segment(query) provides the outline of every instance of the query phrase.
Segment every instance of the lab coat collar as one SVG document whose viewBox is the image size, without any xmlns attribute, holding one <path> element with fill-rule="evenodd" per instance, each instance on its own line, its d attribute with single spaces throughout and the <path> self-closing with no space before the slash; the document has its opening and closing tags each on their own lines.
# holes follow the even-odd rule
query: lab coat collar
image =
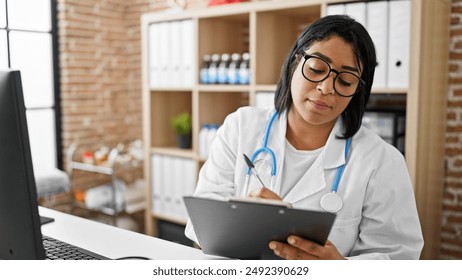
<svg viewBox="0 0 462 280">
<path fill-rule="evenodd" d="M 343 124 L 342 117 L 338 117 L 336 122 L 329 136 L 322 154 L 324 158 L 324 169 L 338 168 L 340 166 L 345 163 L 345 150 L 346 139 L 340 139 L 336 136 L 342 136 L 344 133 L 344 128 Z"/>
<path fill-rule="evenodd" d="M 344 151 L 346 140 L 344 139 L 340 139 L 336 136 L 342 136 L 344 133 L 344 127 L 342 117 L 338 117 L 325 145 L 320 157 L 323 157 L 323 168 L 326 169 L 337 168 L 345 163 L 345 149 Z M 287 124 L 287 115 L 284 111 L 275 122 L 279 125 L 273 125 L 270 138 L 269 145 L 273 150 L 277 156 L 276 160 L 278 163 L 278 170 L 282 170 L 282 163 L 284 158 Z M 268 116 L 269 119 L 275 111 L 271 111 Z M 263 139 L 262 137 L 261 143 L 263 143 Z M 279 137 L 274 137 L 276 135 Z"/>
<path fill-rule="evenodd" d="M 343 127 L 341 119 L 339 117 L 331 132 L 324 148 L 320 155 L 291 191 L 284 197 L 284 200 L 292 204 L 316 193 L 328 187 L 326 181 L 325 170 L 328 169 L 337 168 L 345 162 L 344 154 L 345 140 L 336 138 L 336 135 L 341 135 Z M 282 158 L 284 157 L 283 153 L 279 153 L 282 154 Z M 284 135 L 284 142 L 285 140 L 285 133 Z M 286 147 L 283 144 L 282 147 Z M 280 183 L 279 178 L 278 181 Z"/>
<path fill-rule="evenodd" d="M 323 157 L 320 155 L 315 161 L 309 169 L 297 183 L 289 192 L 283 199 L 287 202 L 294 204 L 299 201 L 309 196 L 313 195 L 326 188 L 326 184 L 325 179 L 323 168 Z"/>
</svg>

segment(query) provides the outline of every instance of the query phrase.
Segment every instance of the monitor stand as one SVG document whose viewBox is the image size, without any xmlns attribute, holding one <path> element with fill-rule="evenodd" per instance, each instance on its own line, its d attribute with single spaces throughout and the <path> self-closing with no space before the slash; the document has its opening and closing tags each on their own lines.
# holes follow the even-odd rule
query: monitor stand
<svg viewBox="0 0 462 280">
<path fill-rule="evenodd" d="M 54 218 L 47 217 L 41 216 L 40 217 L 40 221 L 41 225 L 43 225 L 47 223 L 53 222 L 54 220 Z"/>
</svg>

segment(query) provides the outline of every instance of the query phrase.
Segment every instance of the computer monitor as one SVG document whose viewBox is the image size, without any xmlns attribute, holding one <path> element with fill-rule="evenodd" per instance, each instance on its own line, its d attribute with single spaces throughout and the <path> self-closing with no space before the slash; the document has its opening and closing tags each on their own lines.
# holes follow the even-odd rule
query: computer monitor
<svg viewBox="0 0 462 280">
<path fill-rule="evenodd" d="M 20 71 L 0 71 L 0 259 L 45 259 L 45 254 L 41 237 L 41 232 L 36 189 L 29 140 Z"/>
</svg>

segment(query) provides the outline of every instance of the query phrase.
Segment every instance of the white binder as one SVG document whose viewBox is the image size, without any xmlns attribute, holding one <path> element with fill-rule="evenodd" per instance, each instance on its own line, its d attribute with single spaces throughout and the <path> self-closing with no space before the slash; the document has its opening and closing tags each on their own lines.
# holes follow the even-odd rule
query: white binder
<svg viewBox="0 0 462 280">
<path fill-rule="evenodd" d="M 176 157 L 168 156 L 164 156 L 164 169 L 165 179 L 164 183 L 165 183 L 163 191 L 165 196 L 165 214 L 171 217 L 177 217 L 176 213 L 175 202 L 175 194 L 177 177 L 178 175 L 175 167 L 176 165 L 175 160 L 176 162 Z"/>
<path fill-rule="evenodd" d="M 164 201 L 162 191 L 163 183 L 162 176 L 163 178 L 162 155 L 154 154 L 151 158 L 151 185 L 152 191 L 151 189 L 152 199 L 152 214 L 156 215 L 163 214 L 164 208 Z"/>
<path fill-rule="evenodd" d="M 389 43 L 388 48 L 389 52 L 388 59 L 388 88 L 407 88 L 409 83 L 409 61 L 410 39 L 410 30 L 411 2 L 408 0 L 402 0 L 398 1 L 389 1 Z"/>
<path fill-rule="evenodd" d="M 374 82 L 373 83 L 373 88 L 385 88 L 387 85 L 387 80 L 388 48 L 388 1 L 379 1 L 375 2 L 367 2 L 367 22 L 366 27 L 374 43 L 376 51 L 377 61 L 377 66 L 375 70 Z"/>
<path fill-rule="evenodd" d="M 365 28 L 366 24 L 366 3 L 364 2 L 354 2 L 356 3 L 351 3 L 345 4 L 345 14 L 346 14 L 353 18 L 358 22 L 361 23 Z"/>
<path fill-rule="evenodd" d="M 159 40 L 160 52 L 159 57 L 160 55 L 160 87 L 170 87 L 170 46 L 171 42 L 170 37 L 170 22 L 161 22 L 159 29 L 160 35 Z"/>
<path fill-rule="evenodd" d="M 182 194 L 184 186 L 185 181 L 184 180 L 184 175 L 182 174 L 184 171 L 184 159 L 180 157 L 168 157 L 171 162 L 171 169 L 169 173 L 172 181 L 167 187 L 170 189 L 171 199 L 172 204 L 170 209 L 169 216 L 175 217 L 176 219 L 180 219 L 180 208 L 182 201 Z"/>
<path fill-rule="evenodd" d="M 149 60 L 149 84 L 151 88 L 160 86 L 160 56 L 161 52 L 160 41 L 160 28 L 159 24 L 151 24 L 148 31 L 149 35 L 148 45 L 149 51 L 148 55 L 149 57 L 148 62 Z"/>
<path fill-rule="evenodd" d="M 193 20 L 183 20 L 182 23 L 182 37 L 183 41 L 182 48 L 182 70 L 183 74 L 182 75 L 183 79 L 181 84 L 186 87 L 190 87 L 194 85 L 196 77 L 195 56 L 196 58 L 196 46 L 197 44 L 195 38 L 195 28 Z"/>
<path fill-rule="evenodd" d="M 275 92 L 257 92 L 255 98 L 255 106 L 259 108 L 263 108 L 274 107 L 274 100 Z"/>
<path fill-rule="evenodd" d="M 183 200 L 183 196 L 189 196 L 193 195 L 196 185 L 197 178 L 196 173 L 196 161 L 189 159 L 183 159 L 183 165 L 179 175 L 184 178 L 182 186 L 182 191 L 180 194 L 180 199 L 179 212 L 180 216 L 179 218 L 186 221 L 189 217 Z"/>
<path fill-rule="evenodd" d="M 183 50 L 183 35 L 182 31 L 183 27 L 182 21 L 173 21 L 169 23 L 170 25 L 170 43 L 168 48 L 170 49 L 169 68 L 169 75 L 170 79 L 169 86 L 172 87 L 179 87 L 183 86 L 183 73 L 182 69 L 183 53 L 182 48 Z"/>
<path fill-rule="evenodd" d="M 345 14 L 345 4 L 331 4 L 333 5 L 328 5 L 326 9 L 326 14 L 329 15 L 341 15 Z"/>
</svg>

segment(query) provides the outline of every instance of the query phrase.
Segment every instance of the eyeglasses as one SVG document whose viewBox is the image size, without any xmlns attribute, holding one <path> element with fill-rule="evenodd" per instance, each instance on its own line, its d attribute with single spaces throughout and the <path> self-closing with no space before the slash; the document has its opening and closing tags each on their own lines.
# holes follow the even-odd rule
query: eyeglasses
<svg viewBox="0 0 462 280">
<path fill-rule="evenodd" d="M 331 72 L 333 72 L 337 75 L 334 78 L 334 88 L 335 92 L 341 96 L 346 97 L 350 97 L 354 95 L 359 87 L 365 85 L 365 82 L 357 75 L 353 73 L 345 71 L 339 71 L 332 68 L 328 62 L 319 57 L 314 56 L 305 54 L 304 57 L 305 60 L 303 64 L 302 70 L 302 74 L 304 78 L 311 82 L 321 82 L 328 78 Z"/>
</svg>

